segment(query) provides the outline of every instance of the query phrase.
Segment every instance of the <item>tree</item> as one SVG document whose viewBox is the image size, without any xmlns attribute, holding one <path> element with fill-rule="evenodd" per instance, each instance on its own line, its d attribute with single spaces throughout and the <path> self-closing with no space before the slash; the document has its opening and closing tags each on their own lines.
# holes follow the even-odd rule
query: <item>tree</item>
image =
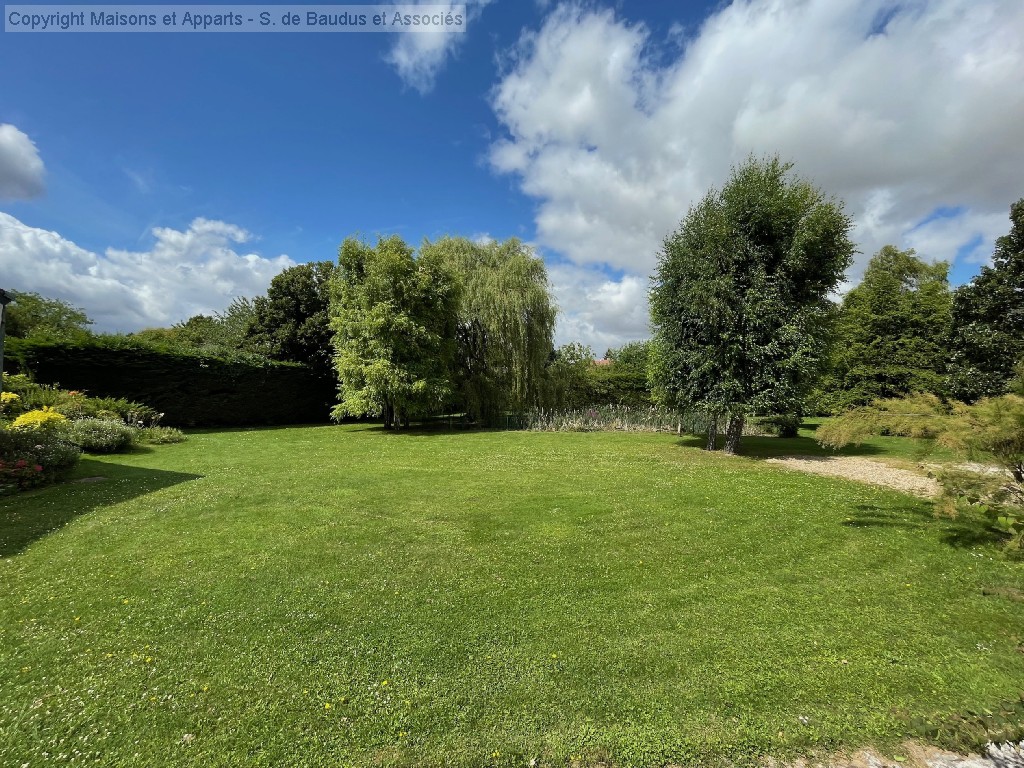
<svg viewBox="0 0 1024 768">
<path fill-rule="evenodd" d="M 254 299 L 254 316 L 249 336 L 274 359 L 304 363 L 321 374 L 328 375 L 332 374 L 332 333 L 330 325 L 330 281 L 335 271 L 335 265 L 329 261 L 304 263 L 287 269 L 273 278 L 265 296 Z"/>
<path fill-rule="evenodd" d="M 347 238 L 339 250 L 339 263 L 331 282 L 331 325 L 334 335 L 335 363 L 340 385 L 340 401 L 332 413 L 337 418 L 344 416 L 383 415 L 386 428 L 406 426 L 411 417 L 421 416 L 442 405 L 451 396 L 451 369 L 454 357 L 458 294 L 457 280 L 439 257 L 426 253 L 415 259 L 412 250 L 398 236 L 380 239 L 375 247 Z"/>
<path fill-rule="evenodd" d="M 444 238 L 434 243 L 426 242 L 421 249 L 419 258 L 437 258 L 449 267 L 460 283 L 460 299 L 458 308 L 456 381 L 462 406 L 472 419 L 495 424 L 506 411 L 522 412 L 541 403 L 545 391 L 544 380 L 547 365 L 553 350 L 553 334 L 556 311 L 550 291 L 544 262 L 517 239 L 476 243 L 463 238 Z"/>
<path fill-rule="evenodd" d="M 67 302 L 57 299 L 46 298 L 37 293 L 13 291 L 8 292 L 14 297 L 14 302 L 8 306 L 6 315 L 7 335 L 18 338 L 43 337 L 61 341 L 70 341 L 81 340 L 91 335 L 88 326 L 93 324 L 83 309 L 74 307 Z"/>
<path fill-rule="evenodd" d="M 714 448 L 718 417 L 728 416 L 726 451 L 734 453 L 738 450 L 746 414 L 775 413 L 796 411 L 816 377 L 823 352 L 829 293 L 836 288 L 852 258 L 853 245 L 848 236 L 852 224 L 840 205 L 807 182 L 790 176 L 791 164 L 751 158 L 737 168 L 721 191 L 711 190 L 688 214 L 677 231 L 665 239 L 651 293 L 651 311 L 656 341 L 656 388 L 668 404 L 682 409 L 705 411 L 710 417 L 709 448 Z"/>
<path fill-rule="evenodd" d="M 929 264 L 918 258 L 913 250 L 902 251 L 892 246 L 886 246 L 870 260 L 862 282 L 845 295 L 834 331 L 832 357 L 825 395 L 831 410 L 837 411 L 877 399 L 898 397 L 913 392 L 943 393 L 947 353 L 944 341 L 949 321 L 951 300 L 947 277 L 949 265 L 944 262 Z"/>
<path fill-rule="evenodd" d="M 591 347 L 578 342 L 573 342 L 561 346 L 554 350 L 549 361 L 549 382 L 550 390 L 549 401 L 554 407 L 574 409 L 593 404 L 590 373 L 594 367 L 595 357 Z"/>
<path fill-rule="evenodd" d="M 630 342 L 617 349 L 609 349 L 604 357 L 612 361 L 614 367 L 619 371 L 646 375 L 649 366 L 651 342 L 647 340 Z"/>
<path fill-rule="evenodd" d="M 236 297 L 224 311 L 211 315 L 197 314 L 183 322 L 175 324 L 171 329 L 147 329 L 132 335 L 136 338 L 157 344 L 216 353 L 225 352 L 243 352 L 262 355 L 266 350 L 257 341 L 249 337 L 255 318 L 254 301 L 244 297 Z"/>
<path fill-rule="evenodd" d="M 1011 231 L 996 240 L 992 266 L 985 266 L 971 282 L 957 289 L 953 296 L 949 341 L 951 356 L 949 367 L 948 386 L 953 397 L 970 402 L 986 396 L 994 396 L 1006 391 L 1016 363 L 1024 358 L 1024 197 L 1010 207 Z"/>
</svg>

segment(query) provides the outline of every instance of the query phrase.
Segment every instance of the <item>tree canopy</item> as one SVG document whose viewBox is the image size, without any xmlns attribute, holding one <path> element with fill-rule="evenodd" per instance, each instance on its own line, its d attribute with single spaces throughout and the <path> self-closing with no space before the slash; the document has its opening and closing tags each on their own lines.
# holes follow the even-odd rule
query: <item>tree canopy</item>
<svg viewBox="0 0 1024 768">
<path fill-rule="evenodd" d="M 828 382 L 830 410 L 836 411 L 882 398 L 891 398 L 914 392 L 942 393 L 943 389 L 947 356 L 945 342 L 950 316 L 950 294 L 947 277 L 949 266 L 946 262 L 930 264 L 917 257 L 913 250 L 902 251 L 886 245 L 869 263 L 862 282 L 846 294 L 836 320 Z"/>
<path fill-rule="evenodd" d="M 787 412 L 798 408 L 816 377 L 825 344 L 825 321 L 828 315 L 828 294 L 836 288 L 851 260 L 854 248 L 848 234 L 852 223 L 841 206 L 808 182 L 791 176 L 791 164 L 751 158 L 735 169 L 723 189 L 711 191 L 689 212 L 679 228 L 665 239 L 651 293 L 651 312 L 655 335 L 656 384 L 671 406 L 706 411 L 714 422 L 719 415 L 729 415 L 726 450 L 737 451 L 746 414 Z M 713 433 L 708 447 L 715 447 Z"/>
<path fill-rule="evenodd" d="M 335 271 L 335 263 L 328 261 L 302 263 L 285 270 L 273 278 L 265 296 L 256 297 L 253 302 L 253 318 L 249 336 L 273 359 L 304 363 L 325 376 L 332 371 L 332 333 L 330 325 L 330 281 Z"/>
<path fill-rule="evenodd" d="M 62 300 L 44 297 L 37 293 L 12 290 L 8 292 L 15 300 L 6 308 L 6 335 L 17 338 L 43 337 L 58 341 L 82 340 L 90 335 L 89 327 L 92 323 L 83 309 L 77 308 Z"/>
<path fill-rule="evenodd" d="M 473 419 L 493 424 L 506 410 L 520 411 L 539 405 L 544 395 L 546 368 L 553 352 L 553 336 L 556 311 L 550 291 L 544 262 L 517 239 L 479 243 L 462 238 L 444 238 L 433 243 L 426 242 L 420 250 L 421 258 L 436 258 L 448 267 L 460 285 L 458 310 L 456 366 L 453 375 L 462 406 Z"/>
<path fill-rule="evenodd" d="M 439 255 L 427 253 L 415 259 L 413 250 L 397 236 L 379 239 L 375 247 L 353 239 L 346 239 L 340 249 L 338 267 L 331 280 L 331 325 L 334 332 L 335 363 L 340 385 L 340 400 L 334 411 L 335 416 L 383 415 L 385 426 L 399 428 L 411 418 L 429 413 L 451 397 L 450 371 L 455 351 L 455 331 L 459 293 L 458 283 Z"/>
<path fill-rule="evenodd" d="M 957 289 L 953 295 L 949 341 L 951 357 L 949 368 L 948 387 L 953 396 L 968 402 L 1005 392 L 1012 378 L 1014 365 L 1024 359 L 1024 198 L 1011 205 L 1011 231 L 996 240 L 992 266 L 985 266 L 971 282 Z"/>
</svg>

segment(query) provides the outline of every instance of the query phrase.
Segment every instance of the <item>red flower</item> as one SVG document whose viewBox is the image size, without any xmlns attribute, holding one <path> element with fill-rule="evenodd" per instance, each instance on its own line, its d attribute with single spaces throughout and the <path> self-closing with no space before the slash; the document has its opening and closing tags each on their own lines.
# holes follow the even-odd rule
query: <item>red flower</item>
<svg viewBox="0 0 1024 768">
<path fill-rule="evenodd" d="M 42 466 L 37 464 L 37 465 L 34 466 L 34 470 L 37 472 L 41 472 L 43 469 L 43 467 Z"/>
<path fill-rule="evenodd" d="M 24 459 L 20 459 L 16 462 L 15 467 L 20 468 L 27 466 L 28 462 Z"/>
</svg>

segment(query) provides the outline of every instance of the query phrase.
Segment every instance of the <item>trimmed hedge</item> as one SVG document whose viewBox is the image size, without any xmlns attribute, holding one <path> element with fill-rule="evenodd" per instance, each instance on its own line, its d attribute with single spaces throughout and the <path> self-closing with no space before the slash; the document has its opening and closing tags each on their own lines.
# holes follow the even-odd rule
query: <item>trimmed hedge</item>
<svg viewBox="0 0 1024 768">
<path fill-rule="evenodd" d="M 57 384 L 67 389 L 84 391 L 93 396 L 124 398 L 144 403 L 163 414 L 163 423 L 178 427 L 311 423 L 327 422 L 335 397 L 335 383 L 317 376 L 305 365 L 272 361 L 247 354 L 229 358 L 155 348 L 124 337 L 98 337 L 82 342 L 63 342 L 8 339 L 7 355 L 22 372 L 30 373 L 38 383 Z"/>
</svg>

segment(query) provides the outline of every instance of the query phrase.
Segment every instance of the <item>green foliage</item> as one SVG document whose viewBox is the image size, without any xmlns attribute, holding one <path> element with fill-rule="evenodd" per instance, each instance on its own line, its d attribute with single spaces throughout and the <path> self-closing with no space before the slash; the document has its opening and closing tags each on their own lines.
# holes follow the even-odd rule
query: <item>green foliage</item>
<svg viewBox="0 0 1024 768">
<path fill-rule="evenodd" d="M 135 439 L 137 443 L 155 445 L 181 443 L 187 440 L 186 434 L 177 428 L 161 426 L 137 427 Z"/>
<path fill-rule="evenodd" d="M 683 414 L 675 410 L 657 406 L 634 407 L 611 404 L 569 409 L 533 409 L 526 414 L 523 426 L 527 430 L 538 431 L 585 432 L 606 431 L 647 432 L 702 433 L 707 429 L 706 416 L 699 414 Z"/>
<path fill-rule="evenodd" d="M 247 334 L 253 343 L 273 359 L 303 363 L 319 374 L 333 379 L 330 315 L 330 281 L 336 266 L 330 261 L 303 263 L 287 269 L 273 278 L 265 296 L 257 297 L 253 302 L 253 321 Z"/>
<path fill-rule="evenodd" d="M 28 430 L 0 429 L 0 495 L 36 487 L 60 479 L 77 463 L 80 451 L 68 438 L 65 429 L 36 429 Z"/>
<path fill-rule="evenodd" d="M 69 422 L 69 439 L 83 450 L 96 453 L 109 453 L 122 452 L 131 448 L 135 437 L 135 430 L 122 421 L 89 417 Z"/>
<path fill-rule="evenodd" d="M 50 408 L 72 420 L 92 417 L 121 419 L 126 424 L 135 426 L 156 424 L 163 415 L 148 406 L 122 398 L 94 397 L 87 396 L 84 392 L 63 389 L 58 385 L 37 384 L 26 375 L 18 374 L 5 377 L 5 385 L 15 389 L 23 409 L 31 409 Z M 25 348 L 16 344 L 19 350 Z"/>
<path fill-rule="evenodd" d="M 543 261 L 517 239 L 481 244 L 462 238 L 444 238 L 434 243 L 426 242 L 421 249 L 421 258 L 435 256 L 452 271 L 459 283 L 457 340 L 454 376 L 459 401 L 457 407 L 464 409 L 472 420 L 496 424 L 507 410 L 519 413 L 544 402 L 546 368 L 553 351 L 553 335 L 556 312 Z"/>
<path fill-rule="evenodd" d="M 1012 394 L 984 399 L 971 406 L 956 402 L 945 403 L 934 396 L 918 394 L 902 399 L 879 400 L 871 405 L 855 409 L 826 422 L 817 429 L 816 438 L 822 445 L 834 448 L 862 442 L 870 435 L 893 434 L 936 439 L 939 444 L 974 457 L 994 457 L 1009 476 L 999 473 L 985 473 L 945 470 L 936 476 L 944 491 L 937 505 L 940 511 L 953 514 L 970 511 L 988 516 L 996 528 L 1009 537 L 1008 549 L 1019 550 L 1024 546 L 1024 397 Z"/>
<path fill-rule="evenodd" d="M 413 417 L 428 415 L 450 399 L 452 392 L 450 373 L 454 359 L 459 287 L 455 277 L 438 253 L 427 251 L 416 260 L 412 250 L 396 235 L 371 246 L 350 238 L 340 247 L 338 268 L 333 277 L 331 310 L 336 352 L 335 361 L 340 383 L 340 401 L 333 412 L 337 419 L 344 416 L 383 415 L 385 426 L 398 428 Z"/>
<path fill-rule="evenodd" d="M 67 417 L 46 406 L 40 409 L 27 411 L 14 419 L 11 425 L 12 430 L 21 431 L 38 432 L 64 428 L 68 423 Z"/>
<path fill-rule="evenodd" d="M 954 397 L 969 402 L 988 396 L 999 395 L 1007 391 L 1016 364 L 1024 359 L 1024 198 L 1011 205 L 1011 231 L 996 241 L 992 265 L 983 267 L 978 275 L 968 284 L 957 289 L 953 296 L 949 342 L 952 357 L 949 366 L 948 388 Z"/>
<path fill-rule="evenodd" d="M 163 414 L 148 406 L 124 398 L 102 397 L 90 397 L 80 392 L 66 392 L 64 398 L 55 405 L 54 409 L 73 420 L 86 418 L 117 419 L 130 426 L 156 425 L 161 419 Z"/>
<path fill-rule="evenodd" d="M 618 372 L 627 372 L 646 376 L 650 366 L 652 341 L 648 340 L 627 343 L 620 348 L 608 350 L 605 357 L 613 362 L 612 368 Z"/>
<path fill-rule="evenodd" d="M 128 337 L 98 336 L 80 344 L 13 339 L 10 347 L 11 357 L 22 370 L 31 371 L 36 381 L 56 383 L 98 396 L 93 404 L 69 399 L 75 397 L 53 385 L 36 385 L 30 397 L 49 400 L 55 409 L 69 409 L 76 416 L 118 416 L 132 424 L 152 425 L 162 416 L 162 422 L 175 426 L 308 423 L 327 420 L 334 388 L 303 365 L 270 361 L 265 358 L 237 353 L 216 357 L 195 352 L 159 350 Z"/>
<path fill-rule="evenodd" d="M 5 391 L 0 394 L 0 418 L 11 419 L 21 414 L 25 409 L 24 401 L 19 393 Z"/>
<path fill-rule="evenodd" d="M 265 358 L 268 351 L 266 343 L 253 335 L 256 316 L 254 301 L 244 297 L 236 297 L 223 312 L 207 315 L 199 314 L 169 328 L 149 328 L 127 335 L 130 343 L 146 345 L 157 350 L 192 354 L 196 353 L 219 357 L 242 357 L 249 360 Z"/>
<path fill-rule="evenodd" d="M 548 380 L 549 392 L 546 400 L 555 410 L 578 409 L 594 404 L 591 398 L 590 377 L 595 360 L 593 351 L 590 347 L 577 342 L 563 345 L 554 351 L 548 369 Z"/>
<path fill-rule="evenodd" d="M 614 363 L 610 365 L 592 365 L 587 369 L 584 381 L 584 389 L 575 396 L 567 399 L 576 402 L 584 402 L 588 404 L 617 405 L 637 408 L 652 406 L 652 401 L 646 373 L 623 368 Z"/>
<path fill-rule="evenodd" d="M 853 247 L 848 235 L 852 223 L 839 204 L 828 199 L 809 183 L 790 176 L 791 165 L 773 159 L 763 162 L 752 158 L 736 169 L 722 191 L 713 190 L 689 212 L 678 230 L 665 239 L 651 295 L 651 311 L 657 344 L 654 377 L 659 399 L 681 409 L 731 415 L 727 450 L 737 450 L 745 414 L 797 411 L 816 379 L 826 340 L 825 325 L 829 315 L 828 294 L 837 286 L 852 257 Z"/>
<path fill-rule="evenodd" d="M 873 435 L 885 435 L 929 439 L 935 438 L 947 429 L 953 408 L 934 395 L 918 393 L 904 398 L 895 398 L 876 401 L 870 405 L 857 407 L 826 421 L 817 428 L 815 436 L 820 444 L 837 450 L 849 444 L 860 444 Z"/>
<path fill-rule="evenodd" d="M 762 431 L 768 434 L 784 438 L 794 438 L 798 436 L 800 427 L 802 423 L 802 417 L 797 414 L 779 414 L 766 416 L 758 417 L 753 420 L 755 425 Z"/>
<path fill-rule="evenodd" d="M 37 293 L 14 291 L 9 291 L 15 300 L 6 308 L 6 334 L 13 338 L 36 338 L 68 341 L 85 339 L 90 335 L 88 328 L 92 323 L 82 309 L 74 307 L 62 300 L 46 298 Z"/>
<path fill-rule="evenodd" d="M 939 438 L 942 443 L 948 447 L 967 451 L 969 455 L 980 453 L 993 455 L 1013 476 L 1017 483 L 1024 483 L 1024 397 L 1008 394 L 999 397 L 987 398 L 971 406 L 958 405 Z"/>
<path fill-rule="evenodd" d="M 947 279 L 948 263 L 929 264 L 916 257 L 913 250 L 903 251 L 886 245 L 869 263 L 862 282 L 845 296 L 835 324 L 829 373 L 823 385 L 828 397 L 820 403 L 826 410 L 837 412 L 878 399 L 898 397 L 913 392 L 943 393 L 947 354 L 944 341 L 950 317 L 951 296 Z"/>
</svg>

